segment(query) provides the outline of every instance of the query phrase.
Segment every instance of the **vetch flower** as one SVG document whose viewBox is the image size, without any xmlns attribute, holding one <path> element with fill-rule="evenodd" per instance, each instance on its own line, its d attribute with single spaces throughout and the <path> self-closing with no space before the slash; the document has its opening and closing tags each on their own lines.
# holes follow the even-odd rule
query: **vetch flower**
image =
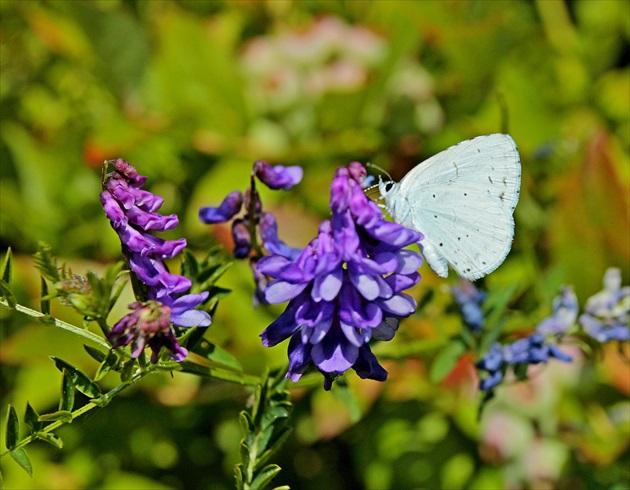
<svg viewBox="0 0 630 490">
<path fill-rule="evenodd" d="M 613 341 L 630 341 L 630 329 L 629 325 L 630 315 L 630 286 L 621 287 L 621 270 L 616 268 L 609 268 L 606 272 L 604 278 L 604 289 L 587 300 L 584 313 L 579 318 L 579 322 L 586 333 L 602 343 Z"/>
<path fill-rule="evenodd" d="M 286 309 L 261 335 L 264 346 L 270 347 L 290 337 L 288 352 L 290 362 L 287 376 L 296 382 L 310 364 L 314 364 L 325 376 L 325 389 L 329 389 L 335 377 L 353 368 L 360 377 L 383 381 L 387 375 L 370 350 L 369 343 L 371 338 L 391 339 L 397 327 L 397 319 L 411 315 L 417 307 L 414 298 L 402 292 L 420 281 L 418 270 L 422 260 L 420 254 L 402 248 L 422 240 L 421 234 L 384 220 L 381 210 L 364 195 L 362 185 L 367 172 L 361 164 L 354 162 L 337 170 L 331 186 L 330 208 L 333 218 L 321 222 L 317 236 L 293 259 L 275 253 L 259 259 L 257 271 L 272 278 L 265 290 L 265 298 L 269 303 L 276 304 L 289 301 Z"/>
<path fill-rule="evenodd" d="M 249 259 L 252 267 L 256 289 L 254 296 L 254 302 L 255 306 L 265 301 L 262 292 L 267 281 L 263 275 L 255 270 L 255 264 L 263 257 L 265 252 L 276 254 L 293 259 L 299 254 L 300 249 L 290 247 L 279 239 L 276 219 L 271 213 L 263 211 L 262 203 L 259 194 L 256 189 L 256 177 L 268 187 L 274 190 L 280 189 L 288 190 L 301 181 L 304 171 L 298 166 L 290 166 L 286 167 L 281 165 L 272 166 L 263 161 L 255 161 L 250 176 L 250 186 L 244 194 L 239 191 L 230 192 L 218 207 L 204 207 L 199 210 L 199 219 L 206 224 L 214 224 L 227 222 L 236 217 L 232 222 L 231 232 L 234 245 L 233 256 L 238 259 Z M 237 217 L 243 209 L 245 214 Z"/>
<path fill-rule="evenodd" d="M 191 281 L 183 276 L 170 273 L 164 261 L 178 255 L 186 245 L 186 239 L 166 240 L 153 236 L 151 232 L 171 230 L 178 225 L 176 214 L 165 216 L 157 212 L 164 200 L 143 189 L 147 177 L 139 176 L 135 168 L 122 159 L 106 162 L 114 167 L 114 172 L 104 175 L 103 188 L 100 197 L 104 209 L 114 229 L 120 237 L 123 252 L 131 270 L 139 280 L 139 288 L 134 288 L 136 295 L 145 302 L 135 302 L 132 307 L 135 311 L 116 325 L 110 335 L 115 347 L 133 342 L 133 357 L 137 357 L 146 344 L 153 349 L 152 362 L 157 362 L 161 345 L 165 347 L 173 359 L 180 361 L 185 357 L 187 351 L 179 346 L 171 324 L 183 327 L 208 326 L 212 323 L 209 313 L 194 309 L 208 298 L 208 292 L 184 295 L 191 287 Z M 168 319 L 168 328 L 163 324 Z"/>
<path fill-rule="evenodd" d="M 137 358 L 148 345 L 153 351 L 151 359 L 151 363 L 157 363 L 161 349 L 165 348 L 173 360 L 180 362 L 187 356 L 188 352 L 185 348 L 181 347 L 177 341 L 171 322 L 172 311 L 168 306 L 156 301 L 149 301 L 144 303 L 134 302 L 128 306 L 134 311 L 126 315 L 113 327 L 108 337 L 113 343 L 112 348 L 115 348 L 132 344 L 132 358 Z"/>
</svg>

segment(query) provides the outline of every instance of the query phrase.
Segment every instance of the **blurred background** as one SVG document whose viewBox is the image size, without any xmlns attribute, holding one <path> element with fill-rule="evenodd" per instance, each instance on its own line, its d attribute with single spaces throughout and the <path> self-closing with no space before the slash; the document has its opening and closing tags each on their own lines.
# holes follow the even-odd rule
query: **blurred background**
<svg viewBox="0 0 630 490">
<path fill-rule="evenodd" d="M 1 70 L 0 82 L 0 249 L 15 252 L 14 286 L 20 303 L 38 308 L 39 280 L 30 257 L 41 239 L 76 273 L 97 272 L 121 258 L 119 241 L 101 209 L 99 198 L 102 160 L 123 157 L 149 178 L 148 189 L 165 198 L 163 213 L 179 213 L 180 225 L 167 237 L 186 237 L 190 248 L 200 255 L 216 242 L 230 247 L 229 228 L 203 226 L 196 217 L 200 206 L 218 205 L 229 190 L 245 190 L 253 161 L 304 166 L 304 181 L 290 192 L 262 192 L 263 205 L 278 216 L 280 237 L 291 246 L 304 246 L 315 235 L 319 221 L 328 216 L 328 188 L 335 168 L 354 160 L 386 168 L 397 181 L 420 161 L 466 138 L 509 131 L 520 149 L 523 173 L 514 247 L 506 262 L 478 286 L 491 291 L 509 289 L 512 294 L 506 332 L 530 331 L 551 312 L 551 303 L 561 284 L 573 284 L 581 304 L 600 289 L 606 268 L 620 267 L 626 285 L 630 274 L 629 68 L 630 4 L 624 1 L 287 1 L 107 0 L 75 1 L 0 1 Z M 294 390 L 293 434 L 275 461 L 284 468 L 276 482 L 297 489 L 629 489 L 630 379 L 627 347 L 622 355 L 614 345 L 589 360 L 574 348 L 575 363 L 542 365 L 531 381 L 502 388 L 477 422 L 479 396 L 472 355 L 463 356 L 455 365 L 439 365 L 440 346 L 462 328 L 448 288 L 457 278 L 441 279 L 423 265 L 423 280 L 412 290 L 421 305 L 392 342 L 374 349 L 391 376 L 384 384 L 348 376 L 348 388 Z M 35 470 L 32 478 L 7 458 L 2 468 L 7 489 L 233 489 L 233 466 L 239 459 L 238 412 L 245 407 L 249 393 L 239 387 L 179 374 L 149 379 L 59 432 L 66 445 L 61 451 L 40 442 L 27 447 Z M 93 375 L 96 365 L 73 336 L 1 310 L 2 421 L 9 401 L 22 415 L 27 399 L 40 413 L 56 408 L 61 377 L 47 356 L 58 355 Z M 252 307 L 251 271 L 246 263 L 235 263 L 219 284 L 234 290 L 220 305 L 206 337 L 233 353 L 251 374 L 286 363 L 286 344 L 264 350 L 258 336 L 282 309 Z M 64 308 L 52 312 L 66 321 L 81 322 Z M 131 295 L 127 292 L 116 308 L 121 316 Z"/>
</svg>

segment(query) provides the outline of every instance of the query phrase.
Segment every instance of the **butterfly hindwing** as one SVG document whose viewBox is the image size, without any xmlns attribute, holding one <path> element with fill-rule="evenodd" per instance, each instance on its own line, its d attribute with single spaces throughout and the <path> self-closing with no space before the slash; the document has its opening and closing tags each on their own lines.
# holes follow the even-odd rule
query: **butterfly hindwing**
<svg viewBox="0 0 630 490">
<path fill-rule="evenodd" d="M 426 261 L 440 276 L 447 277 L 447 262 L 462 276 L 471 279 L 476 279 L 494 270 L 502 263 L 510 249 L 514 230 L 513 212 L 519 197 L 520 179 L 520 160 L 516 146 L 510 135 L 494 134 L 465 141 L 430 158 L 413 169 L 384 197 L 394 220 L 423 233 L 425 237 L 421 244 Z"/>
</svg>

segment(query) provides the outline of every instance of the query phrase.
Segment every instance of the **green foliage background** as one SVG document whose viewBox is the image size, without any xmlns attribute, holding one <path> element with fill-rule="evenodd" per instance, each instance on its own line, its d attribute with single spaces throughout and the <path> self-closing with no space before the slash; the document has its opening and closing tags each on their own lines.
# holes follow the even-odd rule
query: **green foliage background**
<svg viewBox="0 0 630 490">
<path fill-rule="evenodd" d="M 120 260 L 120 247 L 99 205 L 100 163 L 121 156 L 149 178 L 149 189 L 165 198 L 164 213 L 177 212 L 182 222 L 169 236 L 187 238 L 190 248 L 201 253 L 215 243 L 229 244 L 229 228 L 210 229 L 197 221 L 198 207 L 218 204 L 228 191 L 245 188 L 253 161 L 304 166 L 305 179 L 293 192 L 263 193 L 264 205 L 278 216 L 281 237 L 292 246 L 305 246 L 328 213 L 328 188 L 334 169 L 352 160 L 377 163 L 398 179 L 418 162 L 457 142 L 483 133 L 510 132 L 520 149 L 523 169 L 521 200 L 517 208 L 515 245 L 505 264 L 482 284 L 489 291 L 508 291 L 509 311 L 506 332 L 528 331 L 550 313 L 551 301 L 561 284 L 573 284 L 581 302 L 599 290 L 606 267 L 621 267 L 625 285 L 630 273 L 629 67 L 630 5 L 622 1 L 237 1 L 1 1 L 0 246 L 15 250 L 17 269 L 14 275 L 21 304 L 37 306 L 39 282 L 30 257 L 42 239 L 79 274 Z M 321 388 L 293 390 L 295 432 L 276 461 L 284 468 L 278 480 L 297 489 L 514 488 L 628 488 L 630 415 L 628 362 L 611 347 L 605 355 L 566 366 L 549 365 L 527 384 L 503 388 L 478 424 L 476 416 L 479 399 L 469 356 L 456 361 L 442 348 L 461 327 L 445 283 L 424 266 L 422 282 L 413 290 L 422 307 L 402 325 L 397 339 L 377 350 L 391 376 L 383 385 L 348 375 L 348 384 L 325 394 Z M 233 488 L 232 465 L 238 461 L 238 415 L 249 393 L 234 386 L 179 374 L 172 378 L 152 377 L 99 412 L 63 429 L 64 450 L 35 445 L 29 450 L 35 470 L 32 480 L 10 461 L 3 466 L 6 488 L 157 488 L 216 489 Z M 62 356 L 90 374 L 96 367 L 73 336 L 1 311 L 3 406 L 24 407 L 27 401 L 42 411 L 57 402 L 60 378 L 47 356 Z M 235 263 L 220 284 L 235 291 L 221 303 L 207 336 L 239 358 L 248 373 L 284 365 L 286 345 L 264 350 L 257 336 L 281 310 L 251 308 L 251 276 L 247 264 Z M 61 310 L 52 312 L 69 322 L 81 320 Z M 122 297 L 117 310 L 121 316 L 127 303 Z"/>
</svg>

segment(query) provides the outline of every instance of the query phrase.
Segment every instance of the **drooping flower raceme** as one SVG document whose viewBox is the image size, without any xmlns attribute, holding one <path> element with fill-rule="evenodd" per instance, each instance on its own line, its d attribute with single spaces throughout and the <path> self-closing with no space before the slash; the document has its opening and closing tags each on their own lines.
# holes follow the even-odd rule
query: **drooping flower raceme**
<svg viewBox="0 0 630 490">
<path fill-rule="evenodd" d="M 135 168 L 122 159 L 107 162 L 114 167 L 114 171 L 104 176 L 103 187 L 100 197 L 104 209 L 114 229 L 121 239 L 122 250 L 132 271 L 142 285 L 142 292 L 135 291 L 143 297 L 129 306 L 133 311 L 115 325 L 109 336 L 115 347 L 133 343 L 132 356 L 137 358 L 146 344 L 153 349 L 152 362 L 157 362 L 161 347 L 165 347 L 174 360 L 181 361 L 188 352 L 178 344 L 172 326 L 189 327 L 211 325 L 210 314 L 194 309 L 206 300 L 208 293 L 184 294 L 191 288 L 191 281 L 186 277 L 170 273 L 164 261 L 177 255 L 186 245 L 185 238 L 170 241 L 153 236 L 151 232 L 171 230 L 178 225 L 176 214 L 165 216 L 157 212 L 164 200 L 143 189 L 147 177 L 139 176 Z"/>
<path fill-rule="evenodd" d="M 294 260 L 301 250 L 290 247 L 279 239 L 277 223 L 272 213 L 263 211 L 260 196 L 256 189 L 256 178 L 272 190 L 288 190 L 301 181 L 303 174 L 301 167 L 295 166 L 286 167 L 281 165 L 272 166 L 263 161 L 255 161 L 250 177 L 250 187 L 246 190 L 245 195 L 239 191 L 230 192 L 218 207 L 204 207 L 199 210 L 199 219 L 206 224 L 215 224 L 230 221 L 244 208 L 246 214 L 232 221 L 232 236 L 234 244 L 233 254 L 235 258 L 242 259 L 249 258 L 253 273 L 256 286 L 254 298 L 255 305 L 265 301 L 263 292 L 267 282 L 266 277 L 258 272 L 255 267 L 257 262 L 263 255 L 263 249 L 269 253 L 281 255 Z"/>
<path fill-rule="evenodd" d="M 553 303 L 553 314 L 538 324 L 535 333 L 505 345 L 495 343 L 481 360 L 476 363 L 477 368 L 487 374 L 480 380 L 480 390 L 489 391 L 496 387 L 503 379 L 508 366 L 547 363 L 550 358 L 554 358 L 566 362 L 572 361 L 572 357 L 565 353 L 547 337 L 553 336 L 561 338 L 575 323 L 578 311 L 577 299 L 571 287 L 564 287 L 560 296 L 556 297 Z"/>
<path fill-rule="evenodd" d="M 417 309 L 414 299 L 403 291 L 420 281 L 418 270 L 422 261 L 420 253 L 402 248 L 422 240 L 421 234 L 385 220 L 380 209 L 364 195 L 362 185 L 366 176 L 365 168 L 355 161 L 347 166 L 337 169 L 331 188 L 330 206 L 332 218 L 321 223 L 318 234 L 294 260 L 282 254 L 273 254 L 260 259 L 257 269 L 261 274 L 274 278 L 265 288 L 265 298 L 269 303 L 277 304 L 289 301 L 287 308 L 261 335 L 264 346 L 271 347 L 290 337 L 288 352 L 290 362 L 287 376 L 296 382 L 310 364 L 314 364 L 325 376 L 325 388 L 330 389 L 334 377 L 353 367 L 360 377 L 384 381 L 388 374 L 377 361 L 369 346 L 370 339 L 389 340 L 394 336 L 398 318 L 409 316 Z"/>
</svg>

